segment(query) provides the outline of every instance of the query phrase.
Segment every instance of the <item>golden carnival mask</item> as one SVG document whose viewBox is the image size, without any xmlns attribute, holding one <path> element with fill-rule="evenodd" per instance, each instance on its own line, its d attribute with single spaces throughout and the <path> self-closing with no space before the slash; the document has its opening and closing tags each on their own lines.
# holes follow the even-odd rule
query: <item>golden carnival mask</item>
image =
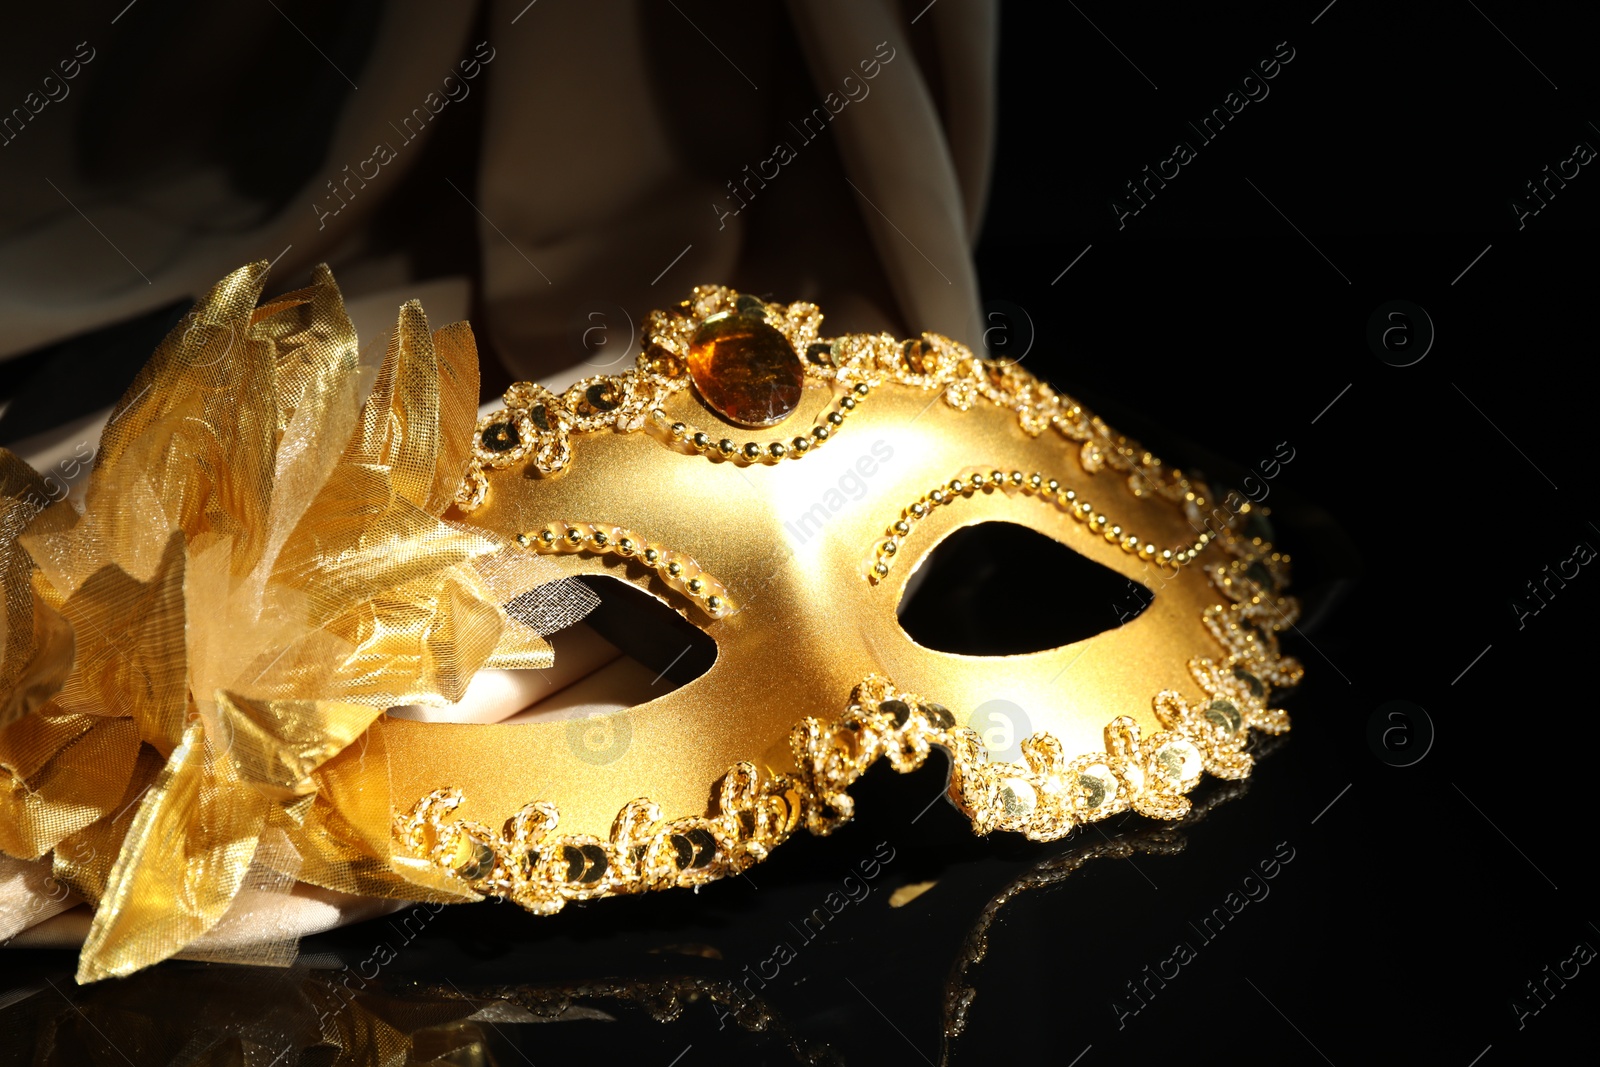
<svg viewBox="0 0 1600 1067">
<path fill-rule="evenodd" d="M 578 900 L 705 883 L 749 868 L 799 829 L 826 835 L 852 816 L 851 784 L 878 758 L 908 772 L 940 747 L 949 759 L 948 797 L 982 834 L 999 829 L 1046 841 L 1129 808 L 1157 820 L 1182 817 L 1202 773 L 1237 779 L 1251 772 L 1250 734 L 1289 728 L 1271 695 L 1302 675 L 1277 642 L 1298 611 L 1261 509 L 1213 494 L 1019 367 L 982 359 L 945 337 L 826 336 L 815 305 L 776 305 L 720 287 L 700 287 L 676 310 L 651 313 L 635 369 L 581 380 L 560 394 L 522 382 L 475 425 L 476 357 L 464 323 L 431 333 L 415 303 L 407 306 L 369 399 L 360 401 L 354 332 L 325 268 L 312 287 L 256 308 L 266 269 L 256 264 L 225 279 L 171 335 L 113 414 L 81 515 L 64 502 L 39 510 L 37 476 L 7 455 L 3 567 L 8 629 L 0 671 L 0 761 L 12 783 L 0 816 L 0 849 L 23 861 L 48 856 L 56 876 L 97 907 L 79 979 L 129 972 L 209 936 L 256 870 L 341 892 L 417 901 L 505 896 L 540 914 Z M 1146 609 L 1122 625 L 1054 649 L 986 658 L 932 650 L 909 637 L 896 611 L 933 551 L 964 528 L 995 523 L 1019 525 L 1152 592 Z M 687 683 L 619 711 L 524 714 L 496 723 L 440 721 L 484 672 L 550 668 L 549 635 L 587 612 L 596 599 L 575 580 L 623 582 L 664 605 L 715 643 L 714 662 Z M 1031 732 L 1002 759 L 972 716 L 995 700 L 1026 709 Z M 1040 616 L 1054 606 L 1019 586 L 1011 611 Z"/>
</svg>

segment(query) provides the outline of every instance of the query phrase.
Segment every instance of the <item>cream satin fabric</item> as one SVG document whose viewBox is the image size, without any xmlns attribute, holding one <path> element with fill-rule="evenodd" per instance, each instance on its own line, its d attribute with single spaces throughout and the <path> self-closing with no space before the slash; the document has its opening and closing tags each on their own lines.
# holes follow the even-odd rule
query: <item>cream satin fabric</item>
<svg viewBox="0 0 1600 1067">
<path fill-rule="evenodd" d="M 448 110 L 337 215 L 318 215 L 342 166 L 372 157 L 374 141 L 396 141 L 390 123 L 413 109 L 485 39 L 493 56 L 470 85 L 485 107 L 477 161 L 448 169 L 478 180 L 440 197 L 471 196 L 482 251 L 475 330 L 486 359 L 495 354 L 513 375 L 562 385 L 594 369 L 574 364 L 573 327 L 595 305 L 621 306 L 632 318 L 681 298 L 694 283 L 715 282 L 826 306 L 832 331 L 938 331 L 978 348 L 983 333 L 971 254 L 986 197 L 994 132 L 997 5 L 987 0 L 893 3 L 888 0 L 793 0 L 785 7 L 719 3 L 557 0 L 490 2 L 480 29 L 475 5 L 399 0 L 383 7 L 370 56 L 332 124 L 319 169 L 270 216 L 210 170 L 174 158 L 174 172 L 131 185 L 83 178 L 76 165 L 88 96 L 140 88 L 95 85 L 119 39 L 115 28 L 60 6 L 42 11 L 34 35 L 0 43 L 0 103 L 23 102 L 43 71 L 85 39 L 93 53 L 61 100 L 44 107 L 0 153 L 0 360 L 198 294 L 241 263 L 280 256 L 271 290 L 289 289 L 311 263 L 331 261 L 351 302 L 363 345 L 382 344 L 396 305 L 418 294 L 437 323 L 463 317 L 467 293 L 460 282 L 416 284 L 432 274 L 365 251 L 375 215 L 420 159 Z M 300 936 L 387 911 L 396 905 L 297 885 L 293 893 L 243 894 L 204 951 L 272 963 Z M 0 939 L 14 945 L 80 945 L 88 917 L 48 879 L 49 866 L 0 859 Z M 573 717 L 625 698 L 630 682 L 613 649 L 591 635 L 555 645 L 566 698 L 546 701 L 539 713 Z M 247 17 L 206 19 L 206 47 L 193 51 L 192 91 L 227 77 L 260 28 Z M 465 720 L 500 721 L 528 705 L 521 680 L 486 677 L 453 714 Z M 103 412 L 17 447 L 37 468 L 99 433 Z M 185 121 L 180 100 L 134 116 L 148 138 Z M 323 60 L 310 50 L 282 60 L 285 76 Z M 376 311 L 372 333 L 362 326 L 359 305 Z"/>
</svg>

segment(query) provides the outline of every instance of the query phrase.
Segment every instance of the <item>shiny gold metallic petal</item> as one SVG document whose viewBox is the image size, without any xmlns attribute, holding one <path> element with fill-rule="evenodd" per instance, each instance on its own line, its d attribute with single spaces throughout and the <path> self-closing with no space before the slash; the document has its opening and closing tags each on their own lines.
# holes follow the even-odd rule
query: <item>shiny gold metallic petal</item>
<svg viewBox="0 0 1600 1067">
<path fill-rule="evenodd" d="M 360 408 L 356 430 L 348 443 L 343 455 L 343 462 L 361 465 L 384 465 L 390 435 L 398 356 L 392 340 L 379 367 L 378 376 L 371 391 Z"/>
<path fill-rule="evenodd" d="M 466 572 L 455 571 L 438 583 L 417 582 L 369 600 L 327 625 L 320 637 L 342 643 L 340 659 L 325 661 L 334 667 L 322 684 L 325 691 L 338 693 L 342 699 L 383 707 L 408 703 L 444 704 L 459 700 L 473 673 L 484 663 L 498 644 L 505 617 L 497 606 L 472 595 L 458 579 Z"/>
<path fill-rule="evenodd" d="M 364 377 L 358 364 L 356 334 L 326 266 L 317 268 L 315 285 L 258 310 L 251 334 L 271 345 L 279 392 L 278 408 L 279 425 L 266 552 L 269 567 L 288 536 L 298 525 L 342 455 L 356 428 Z"/>
<path fill-rule="evenodd" d="M 188 706 L 184 587 L 185 553 L 182 532 L 172 530 L 158 568 L 148 581 L 140 581 L 112 563 L 91 575 L 63 605 L 62 615 L 72 624 L 77 640 L 76 663 L 55 701 L 62 709 L 90 714 L 130 716 L 138 726 L 140 738 L 169 754 L 182 732 Z"/>
<path fill-rule="evenodd" d="M 504 669 L 546 669 L 554 664 L 554 647 L 535 631 L 512 620 L 507 624 L 502 632 L 500 641 L 484 664 L 483 668 Z"/>
<path fill-rule="evenodd" d="M 53 564 L 67 580 L 50 579 L 68 591 L 113 559 L 137 579 L 145 580 L 160 562 L 168 531 L 179 528 L 192 538 L 209 532 L 236 539 L 235 574 L 247 573 L 259 553 L 266 534 L 279 416 L 272 345 L 250 336 L 250 318 L 266 276 L 266 263 L 243 267 L 217 284 L 164 340 L 112 413 L 103 432 L 94 474 L 85 496 L 85 520 L 66 534 L 70 546 L 53 554 Z"/>
<path fill-rule="evenodd" d="M 233 271 L 209 291 L 162 342 L 113 411 L 100 444 L 95 470 L 114 469 L 126 447 L 172 413 L 196 408 L 195 386 L 216 385 L 218 393 L 230 395 L 229 383 L 229 359 L 243 329 L 247 329 L 267 276 L 267 263 L 258 261 Z"/>
<path fill-rule="evenodd" d="M 380 376 L 393 376 L 392 399 L 381 461 L 390 468 L 391 483 L 397 495 L 433 514 L 428 506 L 436 477 L 436 461 L 439 451 L 439 370 L 431 333 L 419 303 L 414 300 L 402 306 Z"/>
<path fill-rule="evenodd" d="M 306 517 L 287 542 L 273 572 L 273 581 L 308 592 L 311 624 L 319 625 L 362 603 L 415 580 L 431 576 L 495 551 L 499 545 L 486 534 L 444 523 L 391 491 L 388 470 L 381 465 L 344 463 L 335 470 Z"/>
<path fill-rule="evenodd" d="M 75 635 L 65 617 L 34 591 L 33 583 L 25 581 L 31 614 L 23 619 L 23 625 L 11 631 L 17 639 L 6 648 L 7 659 L 0 671 L 0 729 L 44 707 L 59 693 L 72 669 L 75 650 Z"/>
<path fill-rule="evenodd" d="M 107 813 L 79 831 L 61 839 L 52 852 L 53 875 L 90 903 L 99 903 L 125 836 L 133 822 L 138 803 L 161 772 L 165 762 L 156 750 L 147 745 L 137 745 L 137 758 L 120 796 Z"/>
<path fill-rule="evenodd" d="M 81 984 L 126 974 L 170 957 L 216 924 L 229 907 L 249 867 L 271 804 L 264 795 L 228 779 L 225 760 L 215 760 L 208 747 L 201 722 L 191 723 L 143 800 L 119 852 L 80 956 L 77 979 Z"/>
<path fill-rule="evenodd" d="M 0 448 L 0 497 L 25 503 L 35 512 L 42 509 L 49 500 L 51 495 L 43 477 L 28 464 L 8 449 Z M 27 499 L 33 493 L 33 499 Z"/>
<path fill-rule="evenodd" d="M 472 677 L 499 647 L 506 628 L 506 616 L 498 606 L 477 596 L 473 583 L 452 579 L 445 582 L 434 602 L 434 612 L 423 643 L 423 670 L 419 679 L 420 688 L 434 692 L 452 704 L 462 698 Z"/>
<path fill-rule="evenodd" d="M 249 335 L 270 346 L 276 373 L 280 434 L 287 428 L 289 416 L 310 407 L 330 408 L 330 398 L 339 396 L 344 379 L 359 377 L 358 338 L 344 307 L 341 294 L 326 264 L 314 268 L 312 285 L 255 308 L 250 317 Z M 336 455 L 345 448 L 345 441 L 330 442 Z"/>
<path fill-rule="evenodd" d="M 72 648 L 71 630 L 33 586 L 34 563 L 17 539 L 52 497 L 42 477 L 12 452 L 0 448 L 0 728 L 48 700 L 60 687 L 70 667 Z"/>
<path fill-rule="evenodd" d="M 128 719 L 72 714 L 35 713 L 12 724 L 0 734 L 0 851 L 28 860 L 43 855 L 64 838 L 93 823 L 112 808 L 122 794 L 139 747 L 136 725 Z"/>
<path fill-rule="evenodd" d="M 285 800 L 315 791 L 312 772 L 360 736 L 381 710 L 370 706 L 329 701 L 299 700 L 260 700 L 221 690 L 215 693 L 221 749 L 244 783 L 274 799 Z"/>
<path fill-rule="evenodd" d="M 0 767 L 10 774 L 16 787 L 26 791 L 33 791 L 32 783 L 43 770 L 70 745 L 85 735 L 97 722 L 105 721 L 96 716 L 68 713 L 54 709 L 50 712 L 27 717 L 0 731 Z"/>
</svg>

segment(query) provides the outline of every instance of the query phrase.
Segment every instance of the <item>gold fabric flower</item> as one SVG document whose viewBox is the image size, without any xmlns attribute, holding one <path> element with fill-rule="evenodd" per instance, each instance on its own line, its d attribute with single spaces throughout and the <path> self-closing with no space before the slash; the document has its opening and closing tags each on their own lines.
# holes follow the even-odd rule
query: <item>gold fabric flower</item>
<svg viewBox="0 0 1600 1067">
<path fill-rule="evenodd" d="M 469 890 L 392 851 L 382 709 L 392 705 L 453 703 L 480 667 L 548 667 L 553 653 L 539 633 L 504 612 L 506 557 L 493 535 L 443 520 L 470 457 L 478 387 L 475 343 L 465 322 L 431 332 L 417 303 L 406 304 L 380 369 L 360 365 L 355 332 L 328 269 L 318 267 L 312 286 L 257 307 L 268 266 L 245 266 L 220 282 L 168 336 L 110 415 L 81 512 L 66 500 L 47 507 L 40 476 L 0 449 L 0 851 L 25 860 L 52 854 L 55 874 L 97 907 L 77 973 L 81 982 L 127 973 L 173 955 L 213 928 L 235 899 L 253 863 L 332 890 L 426 901 L 473 899 Z M 264 834 L 293 848 L 260 848 Z"/>
</svg>

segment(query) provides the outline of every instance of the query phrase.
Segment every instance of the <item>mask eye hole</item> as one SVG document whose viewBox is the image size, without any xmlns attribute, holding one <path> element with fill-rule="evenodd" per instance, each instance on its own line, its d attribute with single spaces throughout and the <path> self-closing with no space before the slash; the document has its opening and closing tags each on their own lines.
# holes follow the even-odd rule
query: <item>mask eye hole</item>
<svg viewBox="0 0 1600 1067">
<path fill-rule="evenodd" d="M 1142 613 L 1154 599 L 1153 591 L 1035 531 L 1011 522 L 989 521 L 956 530 L 937 545 L 910 581 L 898 609 L 900 624 L 913 642 L 936 651 L 975 656 L 1017 655 L 1059 648 L 1118 627 Z"/>
<path fill-rule="evenodd" d="M 658 677 L 647 700 L 684 686 L 709 671 L 717 656 L 716 642 L 699 628 L 654 597 L 626 581 L 603 575 L 587 575 L 577 578 L 599 596 L 601 604 L 583 619 L 584 624 L 618 649 L 620 653 Z"/>
<path fill-rule="evenodd" d="M 391 716 L 427 721 L 514 724 L 569 720 L 576 729 L 568 738 L 576 755 L 592 763 L 606 763 L 620 756 L 626 747 L 626 730 L 619 726 L 588 729 L 585 720 L 603 720 L 681 688 L 708 672 L 718 656 L 715 640 L 664 603 L 625 580 L 602 575 L 578 576 L 599 598 L 600 604 L 580 622 L 550 635 L 557 664 L 546 670 L 486 670 L 476 675 L 461 702 L 442 709 L 414 705 L 388 709 Z M 508 614 L 517 615 L 520 603 L 507 604 Z"/>
</svg>

